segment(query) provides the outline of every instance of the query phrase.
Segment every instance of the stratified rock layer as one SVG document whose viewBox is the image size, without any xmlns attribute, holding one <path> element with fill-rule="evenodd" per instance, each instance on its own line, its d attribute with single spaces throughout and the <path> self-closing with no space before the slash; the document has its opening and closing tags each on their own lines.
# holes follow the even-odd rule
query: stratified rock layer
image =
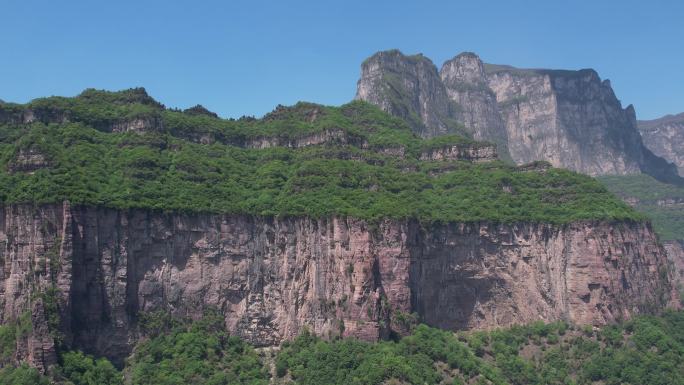
<svg viewBox="0 0 684 385">
<path fill-rule="evenodd" d="M 427 225 L 412 221 L 383 221 L 376 225 L 349 218 L 268 218 L 247 216 L 170 214 L 141 210 L 124 211 L 90 207 L 72 207 L 68 205 L 6 206 L 0 212 L 0 302 L 2 322 L 10 322 L 31 311 L 34 332 L 26 339 L 18 340 L 17 360 L 24 359 L 42 369 L 56 360 L 46 313 L 40 294 L 54 289 L 61 324 L 58 331 L 67 345 L 121 362 L 138 336 L 137 320 L 141 312 L 167 311 L 180 316 L 199 317 L 205 309 L 215 309 L 224 315 L 227 330 L 259 346 L 277 344 L 298 334 L 304 326 L 323 336 L 345 335 L 373 340 L 406 331 L 405 314 L 414 313 L 427 324 L 450 329 L 489 328 L 539 320 L 566 320 L 580 324 L 603 324 L 641 312 L 661 309 L 672 296 L 664 253 L 648 225 L 640 223 L 577 223 L 566 225 L 532 224 L 496 225 L 486 223 Z"/>
</svg>

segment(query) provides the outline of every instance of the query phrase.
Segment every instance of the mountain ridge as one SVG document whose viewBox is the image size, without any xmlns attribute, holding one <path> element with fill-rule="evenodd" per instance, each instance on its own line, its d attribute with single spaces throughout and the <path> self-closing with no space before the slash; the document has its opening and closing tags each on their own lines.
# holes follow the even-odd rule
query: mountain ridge
<svg viewBox="0 0 684 385">
<path fill-rule="evenodd" d="M 465 132 L 477 139 L 485 139 L 497 143 L 502 154 L 508 154 L 516 164 L 538 160 L 550 161 L 554 166 L 564 167 L 591 175 L 648 173 L 661 180 L 681 184 L 684 180 L 677 175 L 674 166 L 657 157 L 645 147 L 637 129 L 634 109 L 631 105 L 623 109 L 607 80 L 602 81 L 593 69 L 585 69 L 576 71 L 564 70 L 522 69 L 500 65 L 486 65 L 473 53 L 462 54 L 446 61 L 440 71 L 428 58 L 421 59 L 422 67 L 411 64 L 399 50 L 377 53 L 364 61 L 357 87 L 357 99 L 365 100 L 394 115 L 407 119 L 415 132 L 427 137 L 452 132 Z"/>
</svg>

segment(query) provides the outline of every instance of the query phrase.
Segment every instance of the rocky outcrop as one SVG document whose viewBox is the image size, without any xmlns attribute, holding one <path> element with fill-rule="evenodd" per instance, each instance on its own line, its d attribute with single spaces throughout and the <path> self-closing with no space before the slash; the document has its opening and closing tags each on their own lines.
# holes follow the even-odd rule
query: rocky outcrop
<svg viewBox="0 0 684 385">
<path fill-rule="evenodd" d="M 431 137 L 456 132 L 458 127 L 458 123 L 450 119 L 455 112 L 454 107 L 449 98 L 435 66 L 429 59 L 421 55 L 407 56 L 396 50 L 377 53 L 362 63 L 362 75 L 357 85 L 356 99 L 364 100 L 376 105 L 385 111 L 402 118 L 408 122 L 416 133 L 423 137 Z"/>
<path fill-rule="evenodd" d="M 680 176 L 684 176 L 684 113 L 676 115 L 668 115 L 659 119 L 638 121 L 638 128 L 643 139 L 644 144 L 656 155 L 676 165 Z"/>
<path fill-rule="evenodd" d="M 673 285 L 682 292 L 684 292 L 684 241 L 680 240 L 673 241 L 668 241 L 663 243 L 673 272 Z"/>
<path fill-rule="evenodd" d="M 506 126 L 498 110 L 496 95 L 488 86 L 483 64 L 477 55 L 470 53 L 463 53 L 444 63 L 440 71 L 440 76 L 446 88 L 449 99 L 459 108 L 455 109 L 453 119 L 463 124 L 476 140 L 485 140 L 494 142 L 500 149 L 504 157 L 508 158 Z"/>
<path fill-rule="evenodd" d="M 477 163 L 494 161 L 498 159 L 496 148 L 494 145 L 474 145 L 465 144 L 461 145 L 453 145 L 441 147 L 423 151 L 420 155 L 419 160 L 441 161 L 456 161 L 463 160 Z"/>
<path fill-rule="evenodd" d="M 11 173 L 21 172 L 32 173 L 40 169 L 50 167 L 50 162 L 47 157 L 39 148 L 33 147 L 20 149 L 9 164 L 8 166 Z"/>
<path fill-rule="evenodd" d="M 463 53 L 446 62 L 439 71 L 440 81 L 435 80 L 436 67 L 421 55 L 418 67 L 414 57 L 407 57 L 396 51 L 375 54 L 363 64 L 356 97 L 374 104 L 390 113 L 412 121 L 418 115 L 423 126 L 413 123 L 414 130 L 422 136 L 429 137 L 463 129 L 476 139 L 497 143 L 501 154 L 518 164 L 541 160 L 550 162 L 553 166 L 567 168 L 590 175 L 648 173 L 662 180 L 681 183 L 674 167 L 651 153 L 643 144 L 636 126 L 635 112 L 632 106 L 623 109 L 607 80 L 602 81 L 596 72 L 588 69 L 576 71 L 519 69 L 507 66 L 485 64 L 473 53 Z"/>
<path fill-rule="evenodd" d="M 264 136 L 248 139 L 244 145 L 247 148 L 257 148 L 259 149 L 277 147 L 300 148 L 309 146 L 329 144 L 333 145 L 354 145 L 360 147 L 367 147 L 367 143 L 360 137 L 350 134 L 346 131 L 339 129 L 328 129 L 323 131 L 309 134 L 305 134 L 298 137 L 280 136 Z"/>
<path fill-rule="evenodd" d="M 91 207 L 74 207 L 66 205 L 7 206 L 0 210 L 0 322 L 11 322 L 30 311 L 34 330 L 28 340 L 18 341 L 20 357 L 43 369 L 54 360 L 54 347 L 49 336 L 57 332 L 66 345 L 121 362 L 139 336 L 138 321 L 141 312 L 165 311 L 180 316 L 198 317 L 206 309 L 215 309 L 224 315 L 227 330 L 259 346 L 277 344 L 296 335 L 305 326 L 321 336 L 352 336 L 372 340 L 403 332 L 410 312 L 428 324 L 450 329 L 488 328 L 532 321 L 564 319 L 574 323 L 599 325 L 642 312 L 661 309 L 672 295 L 663 251 L 648 225 L 640 223 L 577 223 L 566 225 L 532 224 L 499 225 L 489 224 L 423 224 L 413 221 L 383 221 L 375 225 L 349 218 L 274 218 L 228 215 L 173 214 L 140 210 L 123 211 Z M 49 311 L 58 312 L 60 323 L 57 327 L 44 320 L 53 318 Z"/>
<path fill-rule="evenodd" d="M 112 123 L 103 128 L 107 132 L 131 132 L 138 133 L 159 132 L 163 131 L 163 124 L 162 119 L 158 116 L 146 116 L 117 121 Z"/>
<path fill-rule="evenodd" d="M 0 124 L 18 125 L 29 124 L 39 122 L 45 124 L 61 124 L 80 120 L 74 118 L 69 110 L 60 110 L 45 108 L 18 108 L 12 109 L 0 107 Z M 163 125 L 161 117 L 155 114 L 147 116 L 140 116 L 127 119 L 113 121 L 89 122 L 96 128 L 105 132 L 134 132 L 138 133 L 151 132 L 159 132 L 163 131 Z"/>
</svg>

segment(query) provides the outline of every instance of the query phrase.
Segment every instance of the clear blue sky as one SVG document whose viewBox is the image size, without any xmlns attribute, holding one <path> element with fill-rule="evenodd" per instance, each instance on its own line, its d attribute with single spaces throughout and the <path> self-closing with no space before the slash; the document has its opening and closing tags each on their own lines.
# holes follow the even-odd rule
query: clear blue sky
<svg viewBox="0 0 684 385">
<path fill-rule="evenodd" d="M 62 1 L 0 0 L 0 100 L 20 102 L 47 95 L 74 95 L 89 87 L 114 90 L 144 85 L 150 94 L 167 106 L 184 108 L 199 103 L 225 117 L 259 116 L 273 109 L 276 104 L 291 104 L 301 100 L 336 105 L 353 99 L 361 61 L 378 50 L 397 48 L 408 54 L 422 52 L 438 65 L 462 51 L 475 51 L 487 62 L 527 67 L 567 68 L 595 68 L 603 78 L 609 78 L 624 106 L 634 104 L 641 120 L 684 111 L 684 1 L 581 0 L 487 1 L 324 1 L 144 1 Z"/>
</svg>

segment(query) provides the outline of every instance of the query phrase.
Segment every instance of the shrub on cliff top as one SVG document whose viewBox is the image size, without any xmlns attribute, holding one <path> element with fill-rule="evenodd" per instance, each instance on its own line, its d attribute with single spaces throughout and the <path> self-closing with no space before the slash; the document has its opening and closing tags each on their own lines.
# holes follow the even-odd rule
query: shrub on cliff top
<svg viewBox="0 0 684 385">
<path fill-rule="evenodd" d="M 304 103 L 281 108 L 263 119 L 224 120 L 204 114 L 190 114 L 167 109 L 136 91 L 127 91 L 123 94 L 89 91 L 76 98 L 48 98 L 29 103 L 25 108 L 39 108 L 68 112 L 68 123 L 35 122 L 29 125 L 0 125 L 0 200 L 4 203 L 54 203 L 68 200 L 75 204 L 99 205 L 116 208 L 141 208 L 179 211 L 315 217 L 340 215 L 372 220 L 383 218 L 416 218 L 423 221 L 458 222 L 492 221 L 501 222 L 530 221 L 564 223 L 580 220 L 640 220 L 641 216 L 613 196 L 592 178 L 564 170 L 551 168 L 535 169 L 513 167 L 500 162 L 486 163 L 419 161 L 420 151 L 436 146 L 461 145 L 482 145 L 457 135 L 425 141 L 413 135 L 405 123 L 363 102 L 355 102 L 339 107 L 327 107 Z M 161 119 L 162 131 L 113 133 L 101 129 L 104 123 L 128 119 L 141 111 L 151 111 Z M 331 131 L 336 132 L 327 143 L 299 148 L 291 148 L 298 139 Z M 29 171 L 11 171 L 12 162 L 37 162 Z M 256 149 L 249 144 L 264 142 L 275 147 Z"/>
</svg>

